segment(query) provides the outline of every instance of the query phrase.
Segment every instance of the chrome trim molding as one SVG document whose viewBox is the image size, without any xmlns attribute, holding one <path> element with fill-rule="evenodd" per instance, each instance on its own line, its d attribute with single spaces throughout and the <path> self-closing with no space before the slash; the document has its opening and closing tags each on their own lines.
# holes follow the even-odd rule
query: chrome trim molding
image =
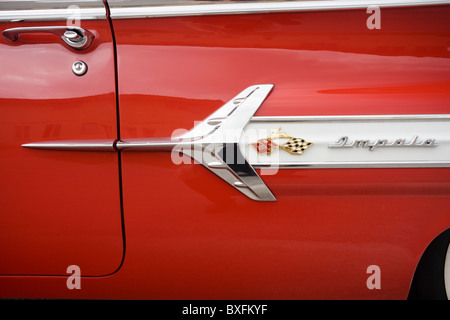
<svg viewBox="0 0 450 320">
<path fill-rule="evenodd" d="M 325 168 L 435 168 L 450 167 L 450 114 L 327 116 L 261 117 L 252 117 L 273 89 L 273 84 L 263 84 L 249 87 L 236 96 L 187 133 L 177 137 L 117 140 L 53 141 L 22 144 L 26 148 L 49 150 L 109 152 L 148 151 L 170 151 L 174 164 L 189 163 L 199 163 L 239 191 L 251 199 L 261 201 L 275 201 L 276 199 L 255 169 L 267 170 Z M 291 152 L 290 147 L 283 148 L 286 152 L 278 151 L 284 146 L 279 139 L 295 140 L 294 144 L 306 141 L 309 146 L 307 152 Z M 352 137 L 350 141 L 363 141 L 354 148 L 328 148 L 343 134 Z M 263 140 L 268 141 L 270 136 L 270 147 L 273 152 L 260 152 L 259 145 L 255 150 L 254 143 Z M 377 141 L 377 147 L 369 152 L 362 147 L 371 147 L 370 141 Z M 179 160 L 187 157 L 196 161 L 185 162 Z M 400 145 L 387 145 L 393 141 Z M 361 143 L 368 141 L 366 145 Z M 277 143 L 278 149 L 274 148 Z"/>
<path fill-rule="evenodd" d="M 116 140 L 70 140 L 68 141 L 53 141 L 37 142 L 22 144 L 22 147 L 33 149 L 47 150 L 70 151 L 97 151 L 102 152 L 106 151 L 112 152 L 117 151 L 115 146 Z"/>
<path fill-rule="evenodd" d="M 277 200 L 247 160 L 240 150 L 239 143 L 244 128 L 272 90 L 273 84 L 263 84 L 249 87 L 236 96 L 191 130 L 185 134 L 171 138 L 131 139 L 117 142 L 116 146 L 118 150 L 153 151 L 171 151 L 172 155 L 181 153 L 193 159 L 221 178 L 237 190 L 253 200 L 262 201 L 273 201 Z"/>
<path fill-rule="evenodd" d="M 275 201 L 276 199 L 262 180 L 240 151 L 239 142 L 244 128 L 272 90 L 273 84 L 263 84 L 249 87 L 232 99 L 187 133 L 177 137 L 120 140 L 116 141 L 107 140 L 91 141 L 59 141 L 28 143 L 21 147 L 48 150 L 83 151 L 171 151 L 172 155 L 181 153 L 193 159 L 204 166 L 233 187 L 251 199 L 259 201 Z"/>
<path fill-rule="evenodd" d="M 75 17 L 81 20 L 90 20 L 107 19 L 106 10 L 102 1 L 100 0 L 86 0 L 70 1 L 66 0 L 56 1 L 34 1 L 19 0 L 15 1 L 0 1 L 0 22 L 21 22 L 44 21 L 66 21 Z"/>
<path fill-rule="evenodd" d="M 139 1 L 109 0 L 111 15 L 112 19 L 146 18 L 208 15 L 243 14 L 269 13 L 301 11 L 331 10 L 348 9 L 359 9 L 366 8 L 372 5 L 376 5 L 380 7 L 393 7 L 414 6 L 450 4 L 450 1 L 446 0 L 362 0 L 324 1 L 275 1 L 271 2 L 265 1 L 255 1 L 248 3 L 221 3 L 213 2 L 216 4 L 192 4 L 192 1 L 177 1 L 177 5 L 156 5 L 151 1 Z"/>
</svg>

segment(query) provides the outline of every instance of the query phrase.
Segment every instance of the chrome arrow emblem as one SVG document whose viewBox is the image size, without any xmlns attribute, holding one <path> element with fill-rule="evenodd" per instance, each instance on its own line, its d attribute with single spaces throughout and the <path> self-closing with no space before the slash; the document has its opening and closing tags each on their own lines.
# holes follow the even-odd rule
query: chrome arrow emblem
<svg viewBox="0 0 450 320">
<path fill-rule="evenodd" d="M 273 84 L 263 84 L 249 87 L 228 102 L 186 134 L 176 137 L 135 139 L 112 141 L 54 141 L 23 144 L 23 147 L 39 149 L 54 150 L 89 151 L 132 151 L 136 150 L 145 151 L 164 151 L 180 152 L 194 159 L 233 187 L 253 200 L 264 201 L 273 201 L 277 200 L 241 152 L 239 146 L 239 141 L 244 128 L 272 90 Z"/>
</svg>

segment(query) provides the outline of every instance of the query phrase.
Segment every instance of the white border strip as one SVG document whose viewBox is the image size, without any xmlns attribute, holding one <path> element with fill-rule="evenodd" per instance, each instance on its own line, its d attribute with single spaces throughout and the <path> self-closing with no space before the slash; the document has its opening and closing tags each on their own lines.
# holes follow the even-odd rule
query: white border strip
<svg viewBox="0 0 450 320">
<path fill-rule="evenodd" d="M 171 17 L 187 16 L 208 15 L 242 14 L 269 13 L 299 11 L 333 10 L 338 9 L 355 9 L 366 8 L 372 5 L 376 5 L 380 7 L 393 7 L 412 6 L 435 5 L 450 4 L 449 0 L 370 0 L 346 0 L 342 1 L 307 1 L 285 2 L 232 3 L 224 4 L 188 5 L 164 6 L 149 6 L 121 7 L 120 2 L 114 2 L 110 3 L 111 19 L 142 18 Z"/>
</svg>

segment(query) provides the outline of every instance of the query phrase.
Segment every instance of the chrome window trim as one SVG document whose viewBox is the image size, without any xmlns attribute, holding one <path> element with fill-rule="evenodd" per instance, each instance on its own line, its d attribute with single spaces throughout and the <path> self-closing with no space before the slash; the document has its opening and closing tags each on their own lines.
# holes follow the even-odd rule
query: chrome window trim
<svg viewBox="0 0 450 320">
<path fill-rule="evenodd" d="M 242 14 L 269 13 L 303 11 L 332 10 L 341 9 L 359 9 L 366 8 L 372 5 L 376 5 L 380 7 L 393 7 L 416 6 L 450 4 L 450 0 L 354 0 L 332 1 L 328 0 L 320 1 L 276 1 L 272 2 L 264 1 L 263 2 L 255 1 L 251 3 L 228 3 L 206 4 L 189 4 L 193 2 L 188 1 L 175 5 L 158 5 L 152 4 L 152 0 L 142 1 L 108 0 L 112 19 L 147 18 L 209 15 Z"/>
<path fill-rule="evenodd" d="M 71 6 L 75 6 L 79 8 L 76 13 L 78 18 L 81 20 L 94 20 L 105 19 L 107 18 L 106 9 L 102 0 L 93 0 L 63 1 L 33 1 L 20 0 L 16 1 L 0 1 L 0 22 L 56 21 L 64 21 L 74 17 L 74 10 L 69 8 Z"/>
</svg>

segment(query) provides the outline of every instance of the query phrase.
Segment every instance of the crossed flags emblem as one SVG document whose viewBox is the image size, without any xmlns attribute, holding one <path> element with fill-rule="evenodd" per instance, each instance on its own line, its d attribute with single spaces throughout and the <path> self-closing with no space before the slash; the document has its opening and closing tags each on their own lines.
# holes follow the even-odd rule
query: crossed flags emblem
<svg viewBox="0 0 450 320">
<path fill-rule="evenodd" d="M 266 155 L 270 155 L 275 150 L 279 148 L 288 152 L 295 155 L 300 155 L 304 153 L 313 143 L 309 142 L 302 138 L 297 138 L 289 136 L 285 133 L 280 133 L 281 128 L 272 130 L 271 136 L 266 138 L 260 139 L 256 142 L 250 145 L 260 154 Z M 288 139 L 288 141 L 283 142 L 285 143 L 280 142 L 281 139 Z M 275 138 L 279 143 L 273 142 Z"/>
</svg>

